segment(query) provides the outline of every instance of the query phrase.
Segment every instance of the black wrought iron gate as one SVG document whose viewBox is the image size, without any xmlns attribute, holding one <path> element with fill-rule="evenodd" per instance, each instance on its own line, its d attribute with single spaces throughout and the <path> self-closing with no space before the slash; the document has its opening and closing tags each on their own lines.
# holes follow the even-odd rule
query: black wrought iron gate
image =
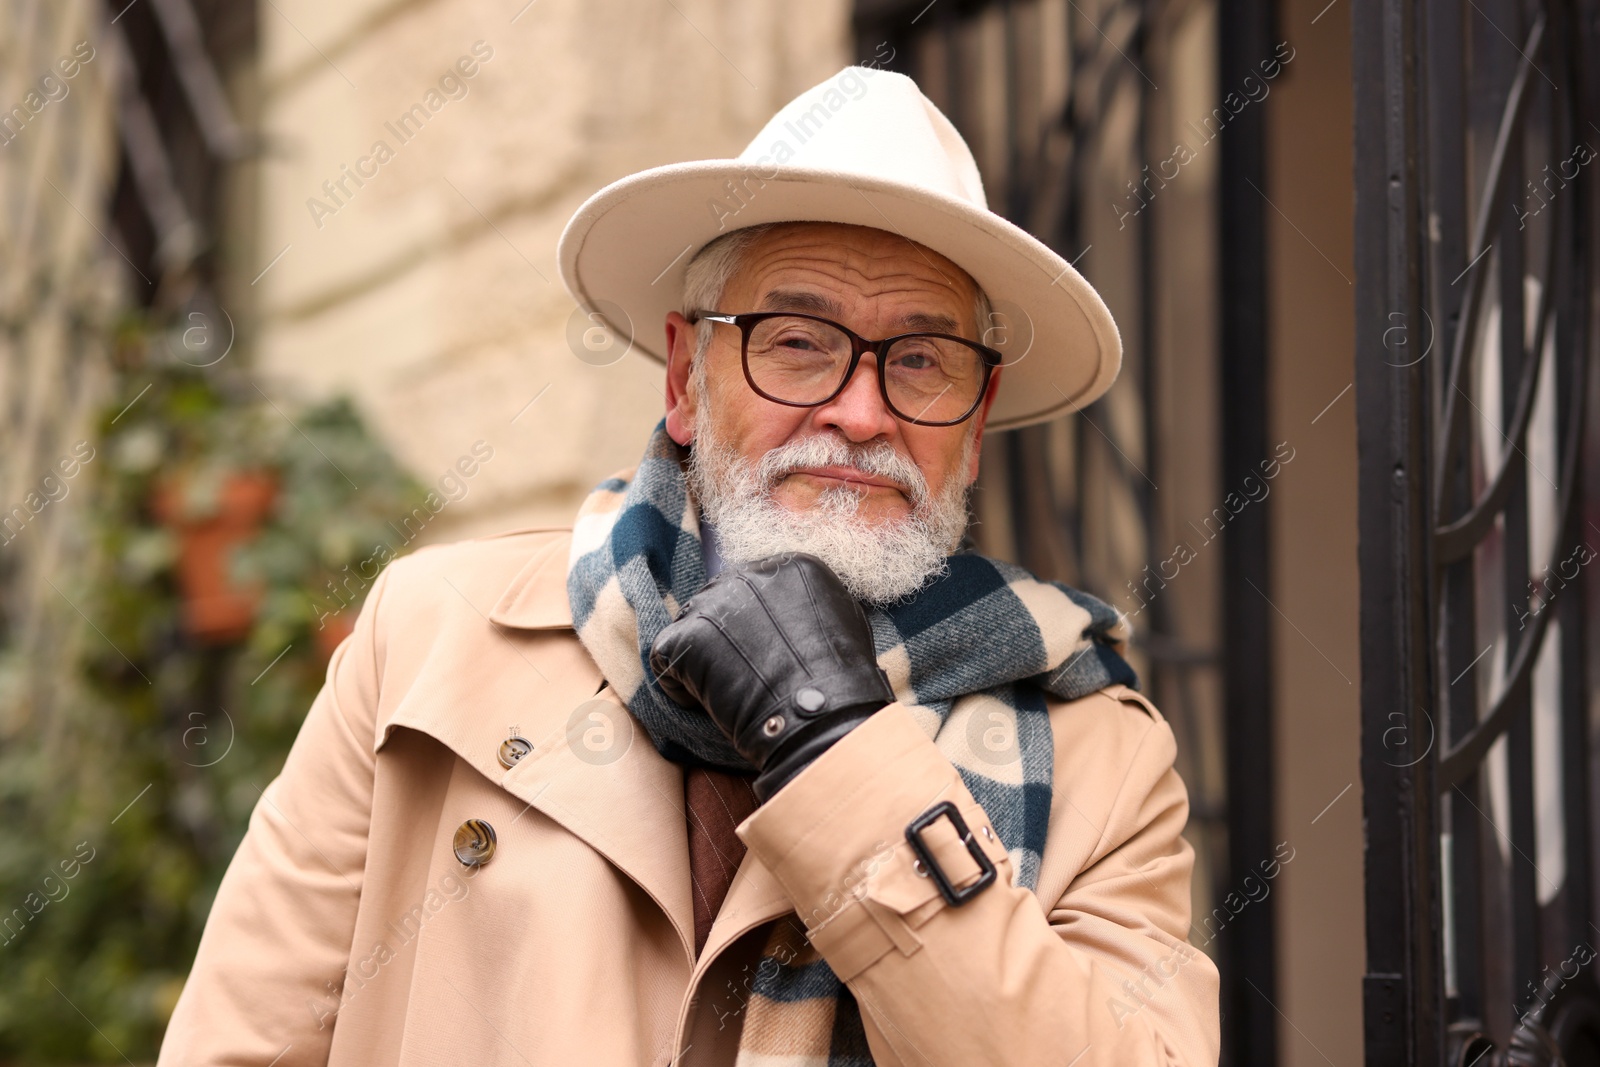
<svg viewBox="0 0 1600 1067">
<path fill-rule="evenodd" d="M 1596 986 L 1595 809 L 1600 525 L 1596 419 L 1597 170 L 1600 151 L 1596 4 L 1589 0 L 1356 0 L 1353 11 L 1357 204 L 1357 398 L 1359 439 L 1362 697 L 1368 965 L 1364 991 L 1367 1064 L 1600 1063 L 1600 986 Z"/>
</svg>

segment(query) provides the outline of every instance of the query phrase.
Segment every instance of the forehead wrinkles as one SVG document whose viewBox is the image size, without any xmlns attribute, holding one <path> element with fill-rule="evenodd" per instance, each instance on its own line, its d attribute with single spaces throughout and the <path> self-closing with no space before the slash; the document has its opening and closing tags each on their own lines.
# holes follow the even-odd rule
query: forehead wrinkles
<svg viewBox="0 0 1600 1067">
<path fill-rule="evenodd" d="M 809 232 L 802 234 L 780 232 L 781 236 L 765 238 L 747 253 L 745 276 L 752 288 L 751 297 L 776 284 L 809 283 L 832 290 L 843 286 L 860 296 L 875 297 L 896 293 L 947 294 L 965 314 L 965 306 L 976 294 L 960 269 L 904 238 L 886 234 L 854 239 Z"/>
</svg>

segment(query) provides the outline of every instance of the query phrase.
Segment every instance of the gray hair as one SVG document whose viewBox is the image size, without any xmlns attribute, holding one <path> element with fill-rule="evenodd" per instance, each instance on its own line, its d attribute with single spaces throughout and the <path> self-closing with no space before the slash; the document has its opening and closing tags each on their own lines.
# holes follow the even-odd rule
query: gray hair
<svg viewBox="0 0 1600 1067">
<path fill-rule="evenodd" d="M 755 241 L 779 223 L 768 223 L 745 227 L 717 237 L 699 250 L 687 265 L 683 293 L 683 314 L 688 317 L 698 310 L 717 310 L 729 282 L 742 264 L 744 254 Z M 993 314 L 992 302 L 982 288 L 974 281 L 976 292 L 974 311 L 980 342 L 984 339 Z M 701 359 L 713 335 L 714 323 L 703 320 L 696 324 L 696 341 L 692 364 L 698 373 L 702 365 Z"/>
<path fill-rule="evenodd" d="M 740 267 L 744 254 L 751 245 L 775 225 L 770 223 L 745 227 L 717 237 L 699 250 L 687 265 L 684 284 L 683 313 L 687 318 L 700 310 L 717 310 L 728 283 Z M 696 342 L 692 364 L 697 369 L 712 337 L 715 323 L 702 319 L 696 325 Z"/>
</svg>

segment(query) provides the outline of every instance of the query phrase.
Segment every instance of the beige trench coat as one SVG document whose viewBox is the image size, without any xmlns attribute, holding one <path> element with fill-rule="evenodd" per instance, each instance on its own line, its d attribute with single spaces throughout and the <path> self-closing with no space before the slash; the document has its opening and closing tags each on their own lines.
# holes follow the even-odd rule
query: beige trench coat
<svg viewBox="0 0 1600 1067">
<path fill-rule="evenodd" d="M 1037 892 L 1011 886 L 1012 861 L 955 770 L 900 704 L 890 704 L 840 742 L 737 828 L 749 848 L 700 958 L 695 960 L 682 768 L 662 758 L 607 686 L 573 632 L 565 584 L 569 534 L 545 529 L 432 548 L 392 564 L 374 585 L 352 635 L 339 649 L 280 776 L 267 788 L 222 884 L 159 1058 L 162 1067 L 213 1065 L 731 1065 L 757 951 L 774 920 L 803 915 L 812 941 L 859 1000 L 873 1056 L 879 1065 L 1214 1065 L 1219 1049 L 1218 976 L 1210 959 L 1186 944 L 1192 852 L 1180 835 L 1188 813 L 1170 728 L 1143 696 L 1119 686 L 1051 707 L 1056 753 L 1050 827 Z M 942 799 L 954 801 L 999 872 L 999 880 L 956 909 L 915 869 L 903 828 Z M 928 833 L 940 863 L 959 885 L 975 880 L 980 870 L 943 819 Z M 452 845 L 467 819 L 492 825 L 496 849 L 482 866 L 464 867 Z M 535 745 L 508 769 L 496 755 L 512 731 Z"/>
</svg>

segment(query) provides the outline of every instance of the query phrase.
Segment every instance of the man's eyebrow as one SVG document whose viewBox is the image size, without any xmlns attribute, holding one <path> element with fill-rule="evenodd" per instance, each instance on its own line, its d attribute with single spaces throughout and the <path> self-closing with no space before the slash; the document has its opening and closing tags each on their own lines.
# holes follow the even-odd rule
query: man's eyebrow
<svg viewBox="0 0 1600 1067">
<path fill-rule="evenodd" d="M 767 311 L 784 311 L 819 315 L 837 319 L 843 312 L 842 305 L 826 295 L 805 290 L 777 289 L 770 292 L 760 301 L 761 309 Z M 960 322 L 949 316 L 935 313 L 911 312 L 896 319 L 900 329 L 954 334 L 960 334 Z"/>
<path fill-rule="evenodd" d="M 761 309 L 768 311 L 784 311 L 805 313 L 836 317 L 843 314 L 842 305 L 825 295 L 805 290 L 777 289 L 769 292 L 761 302 Z"/>
<path fill-rule="evenodd" d="M 911 313 L 897 320 L 910 329 L 959 335 L 959 324 L 955 319 L 941 314 Z"/>
</svg>

